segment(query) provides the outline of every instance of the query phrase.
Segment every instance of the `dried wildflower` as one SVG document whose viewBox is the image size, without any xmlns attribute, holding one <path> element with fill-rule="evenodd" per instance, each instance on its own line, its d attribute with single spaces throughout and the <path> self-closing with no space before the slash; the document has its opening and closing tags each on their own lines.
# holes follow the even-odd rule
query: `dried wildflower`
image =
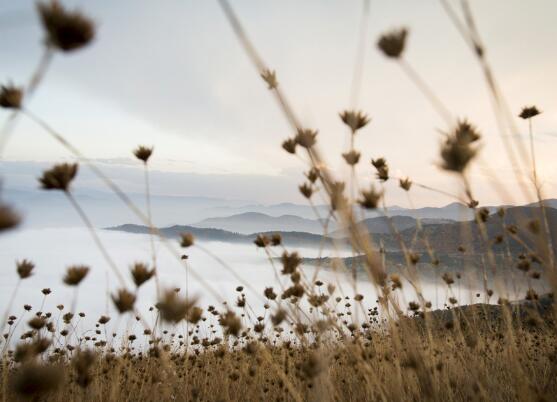
<svg viewBox="0 0 557 402">
<path fill-rule="evenodd" d="M 28 325 L 33 329 L 38 331 L 39 330 L 43 328 L 46 324 L 46 319 L 41 317 L 36 316 L 34 317 L 28 321 Z"/>
<path fill-rule="evenodd" d="M 57 190 L 68 191 L 70 183 L 75 177 L 77 173 L 78 169 L 78 164 L 69 164 L 65 163 L 55 165 L 51 169 L 44 171 L 42 176 L 39 181 L 43 189 L 48 190 Z"/>
<path fill-rule="evenodd" d="M 269 288 L 265 288 L 264 293 L 265 297 L 271 300 L 275 300 L 277 296 L 277 295 L 272 287 L 267 287 Z"/>
<path fill-rule="evenodd" d="M 409 191 L 412 185 L 412 181 L 408 178 L 402 178 L 400 179 L 399 180 L 399 185 L 403 190 L 408 191 Z"/>
<path fill-rule="evenodd" d="M 124 288 L 118 290 L 117 294 L 111 296 L 114 303 L 116 307 L 120 313 L 124 313 L 133 310 L 136 299 L 136 296 L 131 292 Z"/>
<path fill-rule="evenodd" d="M 263 248 L 268 246 L 270 242 L 269 238 L 266 235 L 262 234 L 258 234 L 256 237 L 255 241 L 254 239 L 254 244 L 258 247 Z"/>
<path fill-rule="evenodd" d="M 451 286 L 454 282 L 454 280 L 451 274 L 447 272 L 442 275 L 442 277 L 443 281 L 449 286 Z"/>
<path fill-rule="evenodd" d="M 313 193 L 313 189 L 311 184 L 309 183 L 305 183 L 299 186 L 299 188 L 300 193 L 305 197 L 305 198 L 310 199 Z"/>
<path fill-rule="evenodd" d="M 95 31 L 95 27 L 93 22 L 87 17 L 78 11 L 70 11 L 66 9 L 56 0 L 46 3 L 39 2 L 37 5 L 43 27 L 47 34 L 47 45 L 54 47 L 62 51 L 67 52 L 75 50 L 85 46 L 94 39 Z"/>
<path fill-rule="evenodd" d="M 9 84 L 0 86 L 0 107 L 5 108 L 20 109 L 22 104 L 23 98 L 23 89 L 12 84 Z"/>
<path fill-rule="evenodd" d="M 372 159 L 371 164 L 376 168 L 377 172 L 377 178 L 383 181 L 387 181 L 389 177 L 389 171 L 386 159 L 381 157 L 381 158 L 376 159 Z"/>
<path fill-rule="evenodd" d="M 538 110 L 536 106 L 526 106 L 528 107 L 523 107 L 520 114 L 519 115 L 520 118 L 525 119 L 530 119 L 542 113 Z"/>
<path fill-rule="evenodd" d="M 295 139 L 296 143 L 297 144 L 305 148 L 310 148 L 314 146 L 316 142 L 317 131 L 309 129 L 299 129 L 297 132 Z"/>
<path fill-rule="evenodd" d="M 240 319 L 236 315 L 235 313 L 229 310 L 223 315 L 219 318 L 219 322 L 222 327 L 224 327 L 224 331 L 225 335 L 232 335 L 237 337 L 242 327 Z"/>
<path fill-rule="evenodd" d="M 449 299 L 448 299 L 450 303 L 454 305 L 458 303 L 458 300 L 457 299 L 453 297 L 449 297 Z"/>
<path fill-rule="evenodd" d="M 276 72 L 268 69 L 265 69 L 260 75 L 263 79 L 268 85 L 268 89 L 272 90 L 273 89 L 277 88 L 278 84 L 278 82 L 276 76 Z"/>
<path fill-rule="evenodd" d="M 278 309 L 275 314 L 271 316 L 271 321 L 274 326 L 278 326 L 279 325 L 285 320 L 287 315 L 285 310 L 281 309 Z"/>
<path fill-rule="evenodd" d="M 152 146 L 151 148 L 144 146 L 140 146 L 133 151 L 133 152 L 136 158 L 146 163 L 152 154 L 153 150 Z"/>
<path fill-rule="evenodd" d="M 63 278 L 63 282 L 68 285 L 73 286 L 77 286 L 85 277 L 88 273 L 90 269 L 89 267 L 81 265 L 76 266 L 72 266 L 68 268 L 64 277 Z"/>
<path fill-rule="evenodd" d="M 108 316 L 103 315 L 99 318 L 98 323 L 103 325 L 109 322 L 110 321 L 110 317 Z"/>
<path fill-rule="evenodd" d="M 342 121 L 351 129 L 352 133 L 354 133 L 368 124 L 370 120 L 367 115 L 360 111 L 350 111 L 346 110 L 339 114 Z"/>
<path fill-rule="evenodd" d="M 480 135 L 475 127 L 465 120 L 457 121 L 455 129 L 451 132 L 446 134 L 446 138 L 441 147 L 441 154 L 442 162 L 441 167 L 446 170 L 461 173 L 465 170 L 471 160 L 477 155 L 478 147 L 473 145 L 480 139 Z"/>
<path fill-rule="evenodd" d="M 149 270 L 146 264 L 139 262 L 135 262 L 130 271 L 134 282 L 137 287 L 139 287 L 153 277 L 155 273 L 155 268 Z"/>
<path fill-rule="evenodd" d="M 46 296 L 50 294 L 51 294 L 51 289 L 49 288 L 43 288 L 41 291 L 42 294 Z"/>
<path fill-rule="evenodd" d="M 349 150 L 351 151 L 342 154 L 343 157 L 348 165 L 353 166 L 357 164 L 359 162 L 361 154 L 358 151 L 354 150 Z"/>
<path fill-rule="evenodd" d="M 194 236 L 190 233 L 181 233 L 180 236 L 181 240 L 180 245 L 185 248 L 192 246 L 194 243 Z"/>
<path fill-rule="evenodd" d="M 301 262 L 301 258 L 296 251 L 289 254 L 287 251 L 284 251 L 281 257 L 281 261 L 283 265 L 283 268 L 281 272 L 284 275 L 290 274 L 294 273 Z"/>
<path fill-rule="evenodd" d="M 282 148 L 289 153 L 294 154 L 296 151 L 297 142 L 295 138 L 289 138 L 282 143 Z"/>
<path fill-rule="evenodd" d="M 411 311 L 418 311 L 420 307 L 420 306 L 417 302 L 411 301 L 410 300 L 408 307 Z"/>
<path fill-rule="evenodd" d="M 272 246 L 277 246 L 281 245 L 282 241 L 282 238 L 280 234 L 276 233 L 274 234 L 272 234 L 271 239 Z"/>
<path fill-rule="evenodd" d="M 16 262 L 16 266 L 17 272 L 20 278 L 21 279 L 25 279 L 31 276 L 34 268 L 35 267 L 34 263 L 26 259 L 24 259 L 21 261 Z"/>
<path fill-rule="evenodd" d="M 369 209 L 373 209 L 377 208 L 378 204 L 382 197 L 383 193 L 376 190 L 372 183 L 369 190 L 361 190 L 361 197 L 357 202 L 364 208 Z"/>
<path fill-rule="evenodd" d="M 160 312 L 161 318 L 166 321 L 170 322 L 177 323 L 186 318 L 191 308 L 193 308 L 196 302 L 195 300 L 189 300 L 185 298 L 181 298 L 177 293 L 171 290 L 167 290 L 162 296 L 161 300 L 157 304 L 156 306 Z"/>
<path fill-rule="evenodd" d="M 396 274 L 392 274 L 390 277 L 390 279 L 392 283 L 391 287 L 393 291 L 397 289 L 402 289 L 402 282 L 400 276 Z"/>
<path fill-rule="evenodd" d="M 395 29 L 380 36 L 380 37 L 377 43 L 378 48 L 384 53 L 384 55 L 390 58 L 400 58 L 406 44 L 405 43 L 408 32 L 406 28 L 401 28 L 399 29 Z"/>
</svg>

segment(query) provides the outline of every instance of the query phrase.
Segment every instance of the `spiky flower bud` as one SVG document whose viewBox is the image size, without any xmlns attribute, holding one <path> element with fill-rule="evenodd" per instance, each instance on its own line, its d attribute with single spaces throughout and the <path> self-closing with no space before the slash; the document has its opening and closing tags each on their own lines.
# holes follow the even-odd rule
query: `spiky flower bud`
<svg viewBox="0 0 557 402">
<path fill-rule="evenodd" d="M 400 179 L 399 180 L 399 185 L 403 190 L 408 191 L 409 191 L 412 185 L 412 181 L 408 178 L 402 178 Z"/>
<path fill-rule="evenodd" d="M 133 264 L 130 270 L 133 280 L 136 286 L 139 287 L 153 277 L 155 273 L 155 269 L 154 268 L 150 270 L 146 264 L 139 262 Z"/>
<path fill-rule="evenodd" d="M 369 117 L 360 111 L 352 111 L 346 110 L 339 114 L 339 115 L 344 124 L 351 128 L 352 133 L 354 133 L 368 124 L 370 120 Z"/>
<path fill-rule="evenodd" d="M 297 132 L 295 139 L 296 143 L 301 146 L 308 149 L 314 146 L 316 142 L 317 131 L 316 130 L 306 129 L 299 129 Z"/>
<path fill-rule="evenodd" d="M 351 151 L 342 154 L 343 157 L 348 165 L 353 166 L 357 164 L 359 162 L 361 154 L 358 151 L 354 150 L 349 150 Z"/>
<path fill-rule="evenodd" d="M 282 143 L 282 148 L 286 151 L 291 154 L 295 154 L 296 150 L 297 143 L 295 138 L 289 138 Z"/>
<path fill-rule="evenodd" d="M 381 157 L 381 158 L 376 159 L 372 159 L 371 164 L 375 167 L 377 171 L 377 178 L 383 181 L 387 181 L 389 178 L 389 171 L 386 159 Z"/>
<path fill-rule="evenodd" d="M 276 77 L 276 73 L 277 72 L 266 69 L 260 74 L 263 79 L 268 85 L 268 89 L 272 90 L 273 89 L 277 88 L 278 84 L 278 82 Z"/>
<path fill-rule="evenodd" d="M 144 146 L 140 146 L 133 151 L 133 152 L 136 158 L 146 163 L 152 154 L 153 150 L 152 146 L 151 148 Z"/>
<path fill-rule="evenodd" d="M 177 293 L 171 290 L 166 290 L 156 306 L 160 312 L 161 318 L 165 321 L 174 323 L 178 323 L 187 317 L 189 312 L 195 306 L 196 300 L 189 300 L 185 298 L 181 298 Z"/>
<path fill-rule="evenodd" d="M 181 247 L 187 248 L 193 245 L 194 243 L 194 236 L 190 233 L 181 233 L 180 236 L 180 243 Z"/>
<path fill-rule="evenodd" d="M 114 303 L 116 307 L 120 313 L 124 313 L 133 310 L 136 299 L 136 296 L 131 292 L 124 288 L 120 288 L 116 294 L 111 296 Z"/>
<path fill-rule="evenodd" d="M 68 268 L 63 278 L 63 282 L 68 285 L 73 286 L 77 286 L 85 278 L 88 273 L 90 269 L 89 267 L 81 265 L 77 266 L 72 266 Z"/>
<path fill-rule="evenodd" d="M 0 232 L 11 229 L 17 226 L 20 222 L 20 217 L 13 210 L 13 209 L 6 205 L 0 204 Z"/>
<path fill-rule="evenodd" d="M 383 193 L 375 189 L 375 187 L 371 184 L 370 190 L 361 190 L 361 197 L 358 202 L 363 208 L 368 209 L 373 209 L 377 208 L 378 204 L 382 197 Z"/>
<path fill-rule="evenodd" d="M 54 165 L 51 169 L 44 171 L 42 176 L 39 181 L 43 189 L 48 190 L 57 190 L 68 191 L 70 184 L 77 174 L 78 168 L 78 164 L 69 164 L 66 163 Z"/>
<path fill-rule="evenodd" d="M 446 134 L 446 138 L 441 147 L 441 154 L 442 162 L 441 167 L 446 170 L 461 173 L 465 170 L 469 163 L 477 154 L 478 148 L 475 144 L 481 137 L 476 128 L 467 121 L 463 120 L 458 122 L 452 132 Z"/>
<path fill-rule="evenodd" d="M 408 32 L 406 28 L 402 28 L 398 29 L 395 29 L 382 35 L 379 39 L 377 43 L 378 48 L 389 58 L 397 58 L 401 57 L 403 50 L 404 52 L 405 43 Z"/>
<path fill-rule="evenodd" d="M 303 184 L 299 186 L 299 190 L 304 197 L 308 199 L 310 199 L 313 193 L 313 189 L 311 184 L 309 183 L 303 183 Z"/>
<path fill-rule="evenodd" d="M 95 31 L 95 27 L 93 21 L 78 11 L 70 11 L 66 9 L 56 0 L 48 2 L 39 2 L 37 6 L 41 21 L 47 35 L 46 41 L 47 45 L 67 53 L 85 46 L 94 39 Z"/>
<path fill-rule="evenodd" d="M 0 107 L 4 108 L 19 109 L 21 108 L 23 97 L 23 91 L 21 87 L 17 87 L 12 84 L 9 84 L 0 86 Z"/>
<path fill-rule="evenodd" d="M 542 113 L 538 110 L 536 106 L 526 106 L 528 107 L 524 107 L 519 115 L 520 118 L 525 119 L 530 119 Z"/>
<path fill-rule="evenodd" d="M 16 262 L 16 266 L 18 275 L 19 275 L 20 279 L 25 279 L 31 276 L 33 270 L 35 266 L 34 263 L 26 259 L 24 259 L 21 261 Z"/>
</svg>

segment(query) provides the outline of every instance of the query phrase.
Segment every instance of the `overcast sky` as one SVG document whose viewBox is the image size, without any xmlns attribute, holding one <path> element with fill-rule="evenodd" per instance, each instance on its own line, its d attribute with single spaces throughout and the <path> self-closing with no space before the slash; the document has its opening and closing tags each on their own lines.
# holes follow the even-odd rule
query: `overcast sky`
<svg viewBox="0 0 557 402">
<path fill-rule="evenodd" d="M 296 185 L 302 181 L 303 161 L 283 152 L 279 145 L 292 132 L 234 36 L 215 0 L 108 0 L 66 1 L 62 2 L 81 9 L 97 21 L 98 33 L 92 46 L 69 55 L 56 55 L 44 81 L 28 107 L 64 134 L 88 156 L 99 161 L 108 173 L 140 168 L 131 157 L 131 150 L 139 144 L 155 145 L 152 168 L 161 172 L 155 190 L 160 194 L 218 196 L 267 202 L 301 201 Z M 378 54 L 375 44 L 380 32 L 403 25 L 410 29 L 406 57 L 456 116 L 469 117 L 483 133 L 482 157 L 515 199 L 503 199 L 492 191 L 492 179 L 479 169 L 470 171 L 473 188 L 482 203 L 521 202 L 512 171 L 503 151 L 480 68 L 436 0 L 372 0 L 365 46 L 364 72 L 359 107 L 371 117 L 371 123 L 357 135 L 356 144 L 362 155 L 359 170 L 361 184 L 372 179 L 371 157 L 386 156 L 394 175 L 408 175 L 415 181 L 457 193 L 459 182 L 436 166 L 443 122 L 397 65 Z M 362 5 L 361 1 L 305 0 L 258 1 L 230 0 L 266 63 L 277 71 L 278 79 L 304 124 L 319 130 L 319 142 L 331 167 L 341 178 L 347 174 L 340 154 L 347 149 L 348 135 L 337 114 L 349 106 Z M 492 66 L 515 115 L 523 105 L 535 104 L 545 112 L 534 121 L 538 165 L 546 196 L 557 197 L 555 153 L 557 137 L 557 2 L 553 0 L 476 0 L 471 2 Z M 42 35 L 32 0 L 0 0 L 0 82 L 26 83 L 40 56 Z M 5 153 L 5 161 L 24 162 L 54 162 L 69 159 L 68 153 L 31 123 L 21 119 Z M 412 197 L 416 205 L 444 205 L 453 200 L 417 188 Z M 406 195 L 392 186 L 387 199 L 390 204 L 408 205 Z M 17 187 L 20 183 L 13 169 L 6 169 L 6 185 Z M 517 119 L 525 142 L 527 125 Z M 8 115 L 0 110 L 0 125 Z"/>
</svg>

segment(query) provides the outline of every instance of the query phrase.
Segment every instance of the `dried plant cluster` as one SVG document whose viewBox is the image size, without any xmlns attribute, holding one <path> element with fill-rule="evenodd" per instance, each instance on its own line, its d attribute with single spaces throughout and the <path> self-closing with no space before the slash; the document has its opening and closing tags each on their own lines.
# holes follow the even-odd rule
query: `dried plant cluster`
<svg viewBox="0 0 557 402">
<path fill-rule="evenodd" d="M 378 157 L 367 162 L 371 180 L 359 187 L 355 180 L 337 180 L 320 154 L 318 130 L 301 125 L 287 99 L 274 70 L 269 69 L 258 55 L 227 0 L 218 0 L 228 20 L 292 128 L 292 135 L 282 143 L 283 149 L 307 162 L 306 181 L 299 186 L 299 191 L 311 204 L 318 194 L 329 203 L 329 215 L 323 224 L 325 234 L 331 218 L 342 224 L 359 263 L 349 265 L 338 259 L 331 267 L 372 282 L 379 296 L 372 298 L 357 291 L 357 281 L 350 293 L 307 274 L 301 254 L 284 246 L 281 234 L 259 235 L 253 244 L 269 256 L 269 267 L 288 285 L 265 288 L 252 301 L 245 290 L 251 284 L 243 282 L 236 287 L 237 299 L 205 307 L 181 288 L 160 289 L 154 245 L 152 262 L 135 261 L 125 276 L 97 235 L 93 225 L 72 194 L 71 183 L 78 179 L 78 163 L 56 164 L 38 179 L 41 189 L 61 191 L 89 229 L 95 244 L 120 283 L 109 292 L 116 317 L 101 315 L 91 329 L 80 324 L 86 313 L 75 311 L 80 286 L 95 267 L 76 265 L 68 267 L 59 284 L 71 287 L 75 295 L 69 306 L 49 304 L 50 288 L 39 289 L 44 298 L 41 307 L 25 304 L 19 313 L 11 302 L 2 321 L 2 357 L 0 394 L 4 401 L 22 399 L 42 401 L 92 400 L 198 401 L 233 400 L 300 401 L 304 400 L 401 401 L 466 401 L 553 400 L 557 390 L 557 337 L 553 297 L 557 283 L 551 213 L 545 207 L 537 177 L 533 145 L 528 160 L 519 161 L 530 169 L 539 206 L 535 215 L 509 218 L 504 208 L 494 214 L 478 205 L 467 174 L 481 149 L 482 134 L 468 119 L 456 120 L 412 68 L 404 56 L 409 30 L 403 27 L 383 34 L 376 43 L 379 50 L 391 61 L 398 64 L 447 123 L 440 143 L 438 167 L 454 175 L 462 185 L 462 194 L 453 196 L 474 211 L 475 220 L 461 224 L 467 242 L 449 245 L 449 251 L 467 260 L 463 268 L 482 272 L 482 281 L 470 286 L 483 303 L 461 306 L 454 288 L 461 285 L 465 272 L 447 270 L 438 257 L 440 242 L 419 223 L 414 237 L 408 240 L 392 226 L 393 241 L 400 251 L 401 268 L 395 272 L 390 268 L 386 240 L 373 238 L 358 225 L 357 216 L 365 209 L 381 210 L 391 223 L 385 205 L 385 182 L 395 179 L 410 198 L 414 187 L 445 193 L 404 177 L 393 177 L 386 158 Z M 148 172 L 154 148 L 139 145 L 132 153 L 145 168 L 146 213 L 136 206 L 117 186 L 62 135 L 24 107 L 25 89 L 8 83 L 0 87 L 0 107 L 33 120 L 83 164 L 87 164 L 150 229 L 151 240 L 156 236 L 176 258 L 176 265 L 188 272 L 189 257 L 179 251 L 200 246 L 189 232 L 174 240 L 165 239 L 152 224 Z M 89 17 L 54 0 L 37 4 L 44 33 L 46 51 L 64 53 L 85 47 L 95 36 L 95 25 Z M 448 1 L 440 2 L 483 68 L 499 120 L 511 119 L 491 71 L 467 1 L 462 1 L 462 20 Z M 339 126 L 349 130 L 350 147 L 339 152 L 352 172 L 363 162 L 355 141 L 373 121 L 369 115 L 355 108 L 340 112 Z M 435 310 L 422 291 L 424 259 L 444 285 L 446 310 Z M 0 203 L 0 231 L 4 237 L 21 219 L 11 206 Z M 156 281 L 157 297 L 145 315 L 138 307 L 143 284 Z M 25 258 L 16 263 L 15 274 L 23 282 L 42 268 Z M 506 283 L 528 283 L 521 302 L 511 302 Z M 536 106 L 526 106 L 517 117 L 527 120 L 532 139 L 532 119 L 541 113 Z M 217 301 L 221 295 L 201 277 L 195 277 Z M 36 87 L 46 66 L 40 65 L 27 91 Z M 520 144 L 508 143 L 509 159 L 516 160 Z M 415 296 L 409 301 L 401 292 L 408 286 Z M 137 324 L 123 329 L 117 324 L 123 319 Z M 516 138 L 503 132 L 503 138 Z"/>
</svg>

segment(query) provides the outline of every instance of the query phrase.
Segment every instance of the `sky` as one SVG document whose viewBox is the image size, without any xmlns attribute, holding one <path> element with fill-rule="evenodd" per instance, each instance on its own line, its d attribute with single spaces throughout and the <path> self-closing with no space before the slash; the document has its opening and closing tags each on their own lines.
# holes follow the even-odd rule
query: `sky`
<svg viewBox="0 0 557 402">
<path fill-rule="evenodd" d="M 82 10 L 97 22 L 97 36 L 91 46 L 68 55 L 57 54 L 36 94 L 26 106 L 54 127 L 113 178 L 141 168 L 130 152 L 139 144 L 155 147 L 151 168 L 158 173 L 154 191 L 159 194 L 223 197 L 270 203 L 290 201 L 303 202 L 297 188 L 307 167 L 303 159 L 284 153 L 279 144 L 293 133 L 261 79 L 241 48 L 216 0 L 198 1 L 101 0 L 63 1 L 65 5 Z M 386 157 L 394 176 L 408 176 L 416 182 L 457 194 L 462 190 L 457 178 L 438 169 L 438 153 L 444 122 L 399 67 L 379 53 L 375 45 L 381 32 L 403 26 L 410 30 L 405 57 L 455 116 L 470 118 L 482 134 L 481 162 L 490 169 L 475 167 L 469 173 L 475 195 L 483 204 L 527 202 L 521 195 L 503 147 L 480 68 L 437 0 L 371 0 L 363 56 L 363 75 L 357 107 L 369 115 L 372 122 L 357 134 L 355 147 L 362 152 L 357 181 L 365 186 L 374 178 L 370 158 Z M 351 89 L 360 34 L 362 1 L 304 0 L 260 1 L 230 0 L 248 34 L 268 65 L 277 72 L 277 79 L 304 125 L 319 130 L 318 144 L 339 179 L 350 175 L 340 155 L 348 147 L 348 133 L 337 114 L 351 105 Z M 557 197 L 554 159 L 557 137 L 557 54 L 555 50 L 557 3 L 553 0 L 471 0 L 471 4 L 494 71 L 511 110 L 518 115 L 522 106 L 536 104 L 544 113 L 534 120 L 536 158 L 545 197 Z M 32 0 L 0 0 L 0 82 L 26 83 L 37 64 L 42 50 L 42 34 Z M 20 119 L 3 157 L 5 186 L 22 187 L 47 164 L 71 160 L 70 155 L 29 120 Z M 441 206 L 455 200 L 416 187 L 410 199 L 391 182 L 386 195 L 388 203 L 406 206 Z M 527 123 L 516 120 L 521 133 L 517 140 L 527 144 Z M 508 195 L 494 191 L 494 180 L 506 187 Z M 134 174 L 138 181 L 129 188 L 141 188 L 141 175 Z M 9 115 L 0 109 L 0 125 Z M 99 188 L 100 183 L 86 183 Z"/>
</svg>

